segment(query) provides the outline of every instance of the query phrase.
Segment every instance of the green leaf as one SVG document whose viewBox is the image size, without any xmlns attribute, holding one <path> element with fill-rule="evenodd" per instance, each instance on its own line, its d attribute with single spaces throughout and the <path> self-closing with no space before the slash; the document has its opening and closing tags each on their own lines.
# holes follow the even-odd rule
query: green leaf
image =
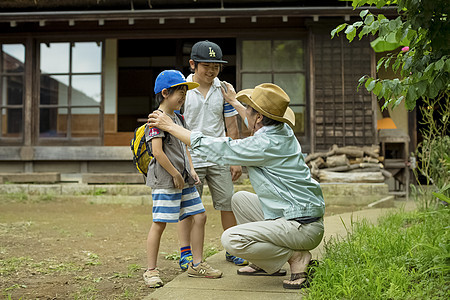
<svg viewBox="0 0 450 300">
<path fill-rule="evenodd" d="M 378 62 L 376 68 L 377 72 L 378 72 L 383 63 L 386 58 L 384 57 L 382 57 Z"/>
<path fill-rule="evenodd" d="M 370 25 L 370 29 L 373 35 L 375 35 L 379 28 L 380 21 L 379 23 L 379 21 L 375 21 Z"/>
<path fill-rule="evenodd" d="M 356 29 L 353 25 L 349 25 L 345 31 L 346 36 L 349 41 L 351 42 L 354 38 L 356 35 Z"/>
<path fill-rule="evenodd" d="M 367 79 L 367 77 L 369 76 L 365 75 L 361 77 L 358 81 L 360 84 L 364 83 Z"/>
<path fill-rule="evenodd" d="M 382 89 L 382 85 L 381 82 L 377 82 L 375 85 L 375 88 L 373 89 L 373 93 L 378 96 L 380 96 L 380 93 Z"/>
<path fill-rule="evenodd" d="M 331 38 L 335 38 L 334 37 L 337 32 L 337 28 L 336 28 L 332 30 L 331 33 Z"/>
<path fill-rule="evenodd" d="M 366 89 L 368 86 L 374 79 L 369 77 L 368 79 L 367 77 L 367 82 L 366 80 L 365 84 Z"/>
<path fill-rule="evenodd" d="M 378 53 L 383 52 L 391 51 L 396 49 L 401 46 L 398 42 L 394 42 L 394 43 L 387 41 L 384 39 L 380 37 L 379 37 L 369 43 L 370 44 L 374 51 Z"/>
<path fill-rule="evenodd" d="M 358 36 L 359 36 L 359 40 L 360 39 L 365 35 L 367 35 L 370 31 L 368 26 L 364 26 L 360 32 Z"/>
<path fill-rule="evenodd" d="M 387 58 L 384 65 L 385 69 L 388 69 L 389 66 L 391 61 L 392 57 L 388 57 L 390 58 Z"/>
<path fill-rule="evenodd" d="M 405 61 L 403 66 L 403 70 L 409 70 L 413 61 L 413 57 L 409 56 L 403 61 Z"/>
<path fill-rule="evenodd" d="M 388 26 L 391 31 L 395 31 L 397 28 L 397 22 L 396 24 L 395 20 L 391 20 L 390 22 L 389 20 L 389 24 Z"/>
<path fill-rule="evenodd" d="M 436 197 L 443 201 L 448 202 L 446 203 L 450 203 L 450 198 L 445 195 L 441 193 L 439 193 L 433 192 L 432 194 Z"/>
<path fill-rule="evenodd" d="M 416 82 L 417 89 L 417 93 L 419 97 L 424 95 L 426 91 L 427 86 L 427 82 L 422 80 L 417 83 Z"/>
<path fill-rule="evenodd" d="M 400 97 L 396 99 L 394 103 L 392 108 L 394 108 L 401 104 L 401 102 L 404 98 L 404 96 L 400 96 Z"/>
<path fill-rule="evenodd" d="M 344 29 L 348 24 L 346 23 L 342 24 L 341 24 L 333 30 L 332 30 L 331 34 L 333 38 L 335 34 L 338 36 L 338 33 Z"/>
<path fill-rule="evenodd" d="M 371 14 L 369 14 L 369 16 L 368 14 L 364 20 L 364 23 L 367 25 L 371 25 L 372 23 L 373 21 L 374 23 L 374 16 Z"/>
<path fill-rule="evenodd" d="M 377 81 L 375 80 L 374 80 L 370 81 L 370 82 L 367 86 L 367 81 L 366 84 L 366 88 L 368 91 L 372 91 L 375 87 Z"/>
<path fill-rule="evenodd" d="M 444 63 L 444 58 L 441 58 L 440 60 L 435 63 L 435 65 L 434 69 L 438 71 L 442 71 L 440 70 L 443 69 L 445 62 Z"/>
<path fill-rule="evenodd" d="M 417 99 L 416 88 L 414 86 L 410 86 L 408 89 L 407 93 L 406 98 L 407 101 L 412 100 L 416 101 L 415 100 Z"/>
<path fill-rule="evenodd" d="M 360 12 L 360 17 L 363 18 L 368 14 L 369 10 L 364 10 Z"/>
<path fill-rule="evenodd" d="M 433 84 L 429 84 L 431 85 L 428 85 L 428 95 L 426 95 L 430 98 L 434 98 L 438 95 L 439 91 L 437 87 Z"/>
<path fill-rule="evenodd" d="M 448 72 L 450 73 L 450 59 L 447 59 L 445 63 L 445 70 L 443 71 Z"/>
</svg>

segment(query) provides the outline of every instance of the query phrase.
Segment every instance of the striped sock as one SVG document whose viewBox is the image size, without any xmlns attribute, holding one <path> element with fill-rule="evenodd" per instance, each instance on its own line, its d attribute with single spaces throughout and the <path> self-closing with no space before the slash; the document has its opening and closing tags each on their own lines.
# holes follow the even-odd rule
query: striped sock
<svg viewBox="0 0 450 300">
<path fill-rule="evenodd" d="M 182 257 L 187 256 L 192 255 L 191 251 L 191 247 L 189 246 L 184 247 L 180 248 L 181 258 L 184 258 Z"/>
</svg>

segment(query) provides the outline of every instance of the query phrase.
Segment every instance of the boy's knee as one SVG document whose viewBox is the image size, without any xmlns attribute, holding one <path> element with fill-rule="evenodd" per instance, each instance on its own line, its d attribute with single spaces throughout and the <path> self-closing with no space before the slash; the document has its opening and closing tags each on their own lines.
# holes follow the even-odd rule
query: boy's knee
<svg viewBox="0 0 450 300">
<path fill-rule="evenodd" d="M 193 216 L 194 222 L 198 224 L 202 224 L 202 225 L 206 224 L 207 216 L 205 212 L 204 212 L 197 214 Z"/>
</svg>

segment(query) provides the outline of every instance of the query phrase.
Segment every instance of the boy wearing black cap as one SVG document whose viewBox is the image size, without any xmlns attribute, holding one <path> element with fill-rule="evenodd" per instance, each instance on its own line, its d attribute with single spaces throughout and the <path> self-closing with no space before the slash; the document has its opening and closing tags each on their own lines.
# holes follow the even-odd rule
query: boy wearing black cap
<svg viewBox="0 0 450 300">
<path fill-rule="evenodd" d="M 239 139 L 237 120 L 238 112 L 230 104 L 225 101 L 222 93 L 221 82 L 217 76 L 227 61 L 222 59 L 222 49 L 216 44 L 207 40 L 198 42 L 193 45 L 191 52 L 190 66 L 194 73 L 189 75 L 186 80 L 190 82 L 195 82 L 199 84 L 197 88 L 187 91 L 184 109 L 184 117 L 189 128 L 193 131 L 199 131 L 208 136 L 221 137 L 229 136 L 233 139 Z M 192 155 L 193 164 L 202 184 L 196 186 L 201 197 L 203 189 L 203 182 L 207 182 L 212 197 L 214 208 L 221 211 L 222 228 L 225 230 L 237 224 L 231 208 L 231 198 L 234 192 L 233 181 L 238 179 L 242 173 L 242 168 L 238 166 L 221 166 L 205 161 L 198 156 Z M 192 259 L 190 252 L 190 239 L 182 239 L 188 237 L 189 224 L 179 224 L 178 233 L 181 245 L 181 252 L 180 265 L 181 269 L 186 269 L 188 264 Z M 246 260 L 226 253 L 226 260 L 240 266 L 249 264 Z"/>
</svg>

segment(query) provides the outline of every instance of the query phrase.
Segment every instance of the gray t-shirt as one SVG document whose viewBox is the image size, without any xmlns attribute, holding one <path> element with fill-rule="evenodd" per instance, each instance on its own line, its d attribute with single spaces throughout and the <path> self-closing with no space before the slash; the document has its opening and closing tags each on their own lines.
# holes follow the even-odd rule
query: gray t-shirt
<svg viewBox="0 0 450 300">
<path fill-rule="evenodd" d="M 145 133 L 145 138 L 148 143 L 150 151 L 152 151 L 151 140 L 154 138 L 163 138 L 163 150 L 169 160 L 190 186 L 194 184 L 194 180 L 191 175 L 189 161 L 186 151 L 186 145 L 178 139 L 166 132 L 162 131 L 155 127 L 150 128 L 146 126 Z M 174 188 L 173 178 L 160 164 L 155 157 L 150 162 L 147 175 L 146 185 L 154 189 Z M 170 116 L 173 122 L 181 126 L 186 127 L 184 123 L 176 114 L 172 116 Z"/>
</svg>

